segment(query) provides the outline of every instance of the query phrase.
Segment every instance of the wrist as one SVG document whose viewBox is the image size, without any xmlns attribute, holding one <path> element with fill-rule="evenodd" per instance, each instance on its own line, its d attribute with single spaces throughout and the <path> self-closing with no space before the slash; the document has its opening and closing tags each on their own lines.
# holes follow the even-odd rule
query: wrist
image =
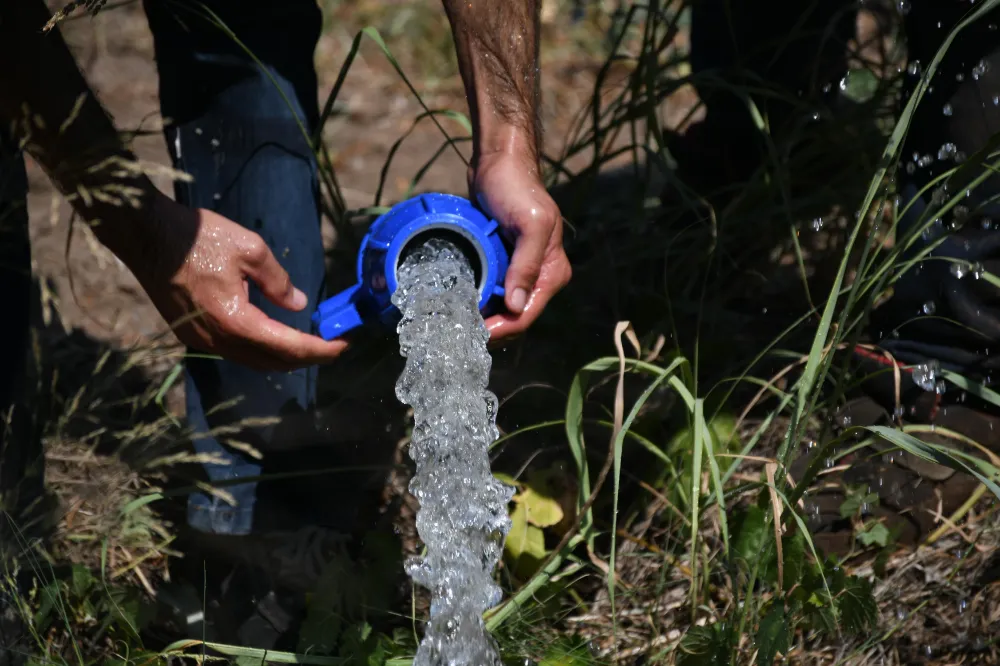
<svg viewBox="0 0 1000 666">
<path fill-rule="evenodd" d="M 537 176 L 539 172 L 539 157 L 534 134 L 519 126 L 503 123 L 498 123 L 484 128 L 480 128 L 473 144 L 473 157 L 470 167 L 473 174 L 480 169 L 494 163 L 513 159 L 523 164 Z"/>
<path fill-rule="evenodd" d="M 96 238 L 125 264 L 134 274 L 144 269 L 157 244 L 159 221 L 165 206 L 175 205 L 171 199 L 158 190 L 146 176 L 141 174 L 127 175 L 119 172 L 114 179 L 102 178 L 76 184 L 76 192 L 68 192 L 68 197 L 77 212 L 91 227 Z"/>
</svg>

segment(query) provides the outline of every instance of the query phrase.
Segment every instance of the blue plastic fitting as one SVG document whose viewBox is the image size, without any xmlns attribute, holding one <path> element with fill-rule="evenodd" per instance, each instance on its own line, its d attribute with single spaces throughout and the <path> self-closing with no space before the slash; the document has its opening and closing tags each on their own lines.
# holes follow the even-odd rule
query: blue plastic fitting
<svg viewBox="0 0 1000 666">
<path fill-rule="evenodd" d="M 500 233 L 499 224 L 485 215 L 468 200 L 457 196 L 436 193 L 421 195 L 396 205 L 373 222 L 360 247 L 356 263 L 357 284 L 321 303 L 312 317 L 320 336 L 327 340 L 332 340 L 363 324 L 374 323 L 391 326 L 399 320 L 400 314 L 390 300 L 398 285 L 396 271 L 410 247 L 435 235 L 452 241 L 469 259 L 476 277 L 480 297 L 479 306 L 484 315 L 492 314 L 502 308 L 504 279 L 509 265 L 509 255 Z"/>
</svg>

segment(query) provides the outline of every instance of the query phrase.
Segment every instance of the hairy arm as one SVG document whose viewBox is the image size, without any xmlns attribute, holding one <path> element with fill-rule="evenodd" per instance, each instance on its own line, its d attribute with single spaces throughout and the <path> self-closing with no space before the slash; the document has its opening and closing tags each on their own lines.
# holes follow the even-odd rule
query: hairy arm
<svg viewBox="0 0 1000 666">
<path fill-rule="evenodd" d="M 557 206 L 548 194 L 540 176 L 541 128 L 538 112 L 539 84 L 539 0 L 443 0 L 452 28 L 461 74 L 465 85 L 473 128 L 473 156 L 469 174 L 470 192 L 482 208 L 495 218 L 515 245 L 505 282 L 507 312 L 486 321 L 493 337 L 500 338 L 521 333 L 538 317 L 548 302 L 570 280 L 571 268 L 562 245 L 562 218 Z"/>
<path fill-rule="evenodd" d="M 474 130 L 474 161 L 485 154 L 504 152 L 523 152 L 537 162 L 541 135 L 537 110 L 539 91 L 538 61 L 539 45 L 539 2 L 535 0 L 444 0 L 444 5 L 452 26 L 461 74 L 466 88 Z"/>
<path fill-rule="evenodd" d="M 0 62 L 8 63 L 0 71 L 0 116 L 5 128 L 13 127 L 15 137 L 43 168 L 84 219 L 92 223 L 97 238 L 130 266 L 143 261 L 152 217 L 136 215 L 136 210 L 146 209 L 159 194 L 148 178 L 135 168 L 136 160 L 120 137 L 111 119 L 94 96 L 57 29 L 42 32 L 50 14 L 41 0 L 19 0 L 5 3 L 0 12 Z"/>
</svg>

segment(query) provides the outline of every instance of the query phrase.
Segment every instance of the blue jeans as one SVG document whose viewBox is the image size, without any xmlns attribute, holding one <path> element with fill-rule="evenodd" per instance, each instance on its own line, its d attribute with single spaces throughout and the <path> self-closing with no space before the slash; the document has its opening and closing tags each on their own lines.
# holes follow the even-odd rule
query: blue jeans
<svg viewBox="0 0 1000 666">
<path fill-rule="evenodd" d="M 324 258 L 320 228 L 317 165 L 307 139 L 317 127 L 317 88 L 313 57 L 321 26 L 321 14 L 313 0 L 284 0 L 280 3 L 215 0 L 205 2 L 257 59 L 202 16 L 157 0 L 146 3 L 159 69 L 162 116 L 170 122 L 164 134 L 175 167 L 193 177 L 193 182 L 176 184 L 176 199 L 189 206 L 210 209 L 260 234 L 297 287 L 308 295 L 310 306 L 297 314 L 269 303 L 251 283 L 250 301 L 275 320 L 303 331 L 312 331 L 311 310 L 323 296 Z M 316 368 L 287 373 L 261 373 L 227 361 L 194 358 L 187 362 L 187 416 L 196 433 L 195 450 L 221 461 L 203 466 L 212 483 L 260 475 L 260 464 L 209 434 L 214 429 L 254 418 L 293 415 L 311 407 L 315 398 Z M 235 500 L 235 505 L 206 493 L 193 494 L 188 501 L 188 522 L 193 528 L 217 534 L 247 534 L 253 526 L 257 482 L 223 487 Z M 275 433 L 274 427 L 242 428 L 230 437 L 267 452 Z"/>
</svg>

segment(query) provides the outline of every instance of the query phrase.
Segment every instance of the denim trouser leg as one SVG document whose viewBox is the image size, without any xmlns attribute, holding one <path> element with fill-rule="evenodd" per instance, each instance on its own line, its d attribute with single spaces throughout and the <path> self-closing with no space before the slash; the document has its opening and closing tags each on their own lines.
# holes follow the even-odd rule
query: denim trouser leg
<svg viewBox="0 0 1000 666">
<path fill-rule="evenodd" d="M 0 279 L 4 292 L 4 322 L 0 329 L 0 345 L 6 358 L 0 363 L 0 576 L 4 570 L 3 558 L 6 548 L 15 549 L 29 530 L 32 509 L 42 495 L 44 466 L 40 434 L 35 413 L 39 400 L 31 395 L 30 385 L 33 373 L 29 372 L 35 360 L 31 352 L 30 337 L 32 301 L 31 260 L 27 208 L 27 179 L 21 152 L 4 128 L 0 128 Z"/>
<path fill-rule="evenodd" d="M 260 234 L 297 287 L 307 294 L 312 307 L 321 296 L 324 282 L 324 259 L 320 231 L 317 167 L 304 132 L 311 132 L 316 118 L 316 87 L 312 56 L 320 20 L 316 5 L 293 1 L 269 6 L 217 2 L 214 8 L 248 47 L 263 46 L 255 54 L 265 65 L 258 65 L 220 32 L 198 25 L 191 27 L 196 18 L 178 22 L 161 3 L 146 3 L 156 46 L 163 115 L 172 121 L 165 134 L 175 167 L 193 177 L 193 182 L 176 185 L 177 199 L 189 206 L 210 209 Z M 211 429 L 253 418 L 278 416 L 310 408 L 315 396 L 315 367 L 291 373 L 261 373 L 227 361 L 194 359 L 187 361 L 187 411 L 191 425 L 199 434 L 194 444 L 198 453 L 212 455 L 222 461 L 203 465 L 212 482 L 259 475 L 262 467 L 249 457 L 225 446 L 225 439 L 206 435 Z M 252 530 L 257 483 L 250 482 L 222 488 L 233 496 L 236 505 L 201 492 L 188 498 L 188 521 L 195 529 L 222 534 L 245 534 Z M 274 320 L 309 332 L 311 306 L 296 314 L 272 304 L 251 284 L 249 300 Z M 230 436 L 267 452 L 274 427 L 254 427 Z M 284 48 L 272 58 L 262 34 L 277 40 Z M 288 24 L 293 33 L 275 31 L 275 23 L 297 15 L 301 19 Z M 278 12 L 274 21 L 266 14 Z"/>
</svg>

